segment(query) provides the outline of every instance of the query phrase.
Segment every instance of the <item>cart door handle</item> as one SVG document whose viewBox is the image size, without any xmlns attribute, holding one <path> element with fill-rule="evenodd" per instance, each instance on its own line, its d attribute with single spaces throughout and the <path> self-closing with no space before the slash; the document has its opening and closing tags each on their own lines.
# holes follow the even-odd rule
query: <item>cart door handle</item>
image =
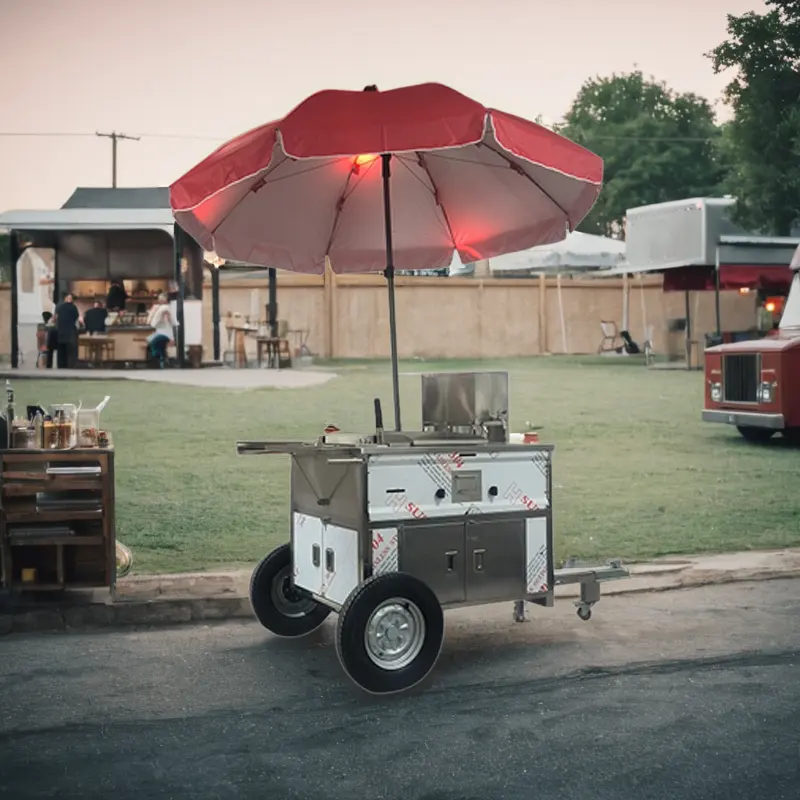
<svg viewBox="0 0 800 800">
<path fill-rule="evenodd" d="M 473 551 L 473 564 L 475 572 L 483 571 L 484 567 L 484 559 L 485 549 L 477 549 Z"/>
<path fill-rule="evenodd" d="M 325 567 L 327 572 L 333 572 L 335 567 L 335 557 L 334 550 L 330 548 L 326 548 L 325 555 Z"/>
<path fill-rule="evenodd" d="M 321 553 L 319 544 L 312 544 L 312 563 L 314 567 L 319 567 L 321 562 Z"/>
<path fill-rule="evenodd" d="M 455 569 L 455 559 L 458 554 L 458 550 L 449 550 L 445 554 L 447 561 L 447 572 L 453 572 Z"/>
</svg>

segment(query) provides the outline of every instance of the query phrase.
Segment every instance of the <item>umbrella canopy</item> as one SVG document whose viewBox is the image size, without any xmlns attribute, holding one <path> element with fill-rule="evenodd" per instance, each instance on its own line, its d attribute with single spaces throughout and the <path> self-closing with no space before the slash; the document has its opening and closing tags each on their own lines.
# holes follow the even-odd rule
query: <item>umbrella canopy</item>
<svg viewBox="0 0 800 800">
<path fill-rule="evenodd" d="M 378 154 L 391 154 L 392 227 L 394 266 L 401 271 L 448 267 L 456 250 L 464 263 L 562 240 L 590 210 L 602 186 L 602 162 L 599 157 L 542 126 L 484 106 L 441 84 L 424 84 L 383 92 L 323 91 L 308 98 L 282 119 L 249 131 L 219 148 L 169 187 L 176 221 L 205 248 L 222 257 L 301 272 L 321 273 L 327 256 L 335 272 L 379 272 L 387 266 L 381 178 L 386 167 Z"/>
<path fill-rule="evenodd" d="M 592 208 L 602 185 L 602 161 L 596 155 L 537 124 L 486 107 L 441 84 L 422 84 L 381 93 L 372 85 L 362 92 L 324 91 L 311 96 L 281 120 L 261 126 L 223 145 L 170 187 L 170 200 L 177 223 L 205 249 L 224 258 L 306 273 L 323 273 L 327 258 L 336 272 L 384 272 L 388 280 L 395 430 L 401 430 L 394 280 L 395 271 L 448 268 L 456 251 L 464 263 L 562 240 Z"/>
</svg>

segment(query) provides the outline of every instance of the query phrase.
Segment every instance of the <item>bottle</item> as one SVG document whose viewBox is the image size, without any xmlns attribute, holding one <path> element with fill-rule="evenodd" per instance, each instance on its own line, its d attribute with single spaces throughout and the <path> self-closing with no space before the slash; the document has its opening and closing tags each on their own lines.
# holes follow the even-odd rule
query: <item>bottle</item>
<svg viewBox="0 0 800 800">
<path fill-rule="evenodd" d="M 43 417 L 41 411 L 37 410 L 33 420 L 34 436 L 34 448 L 39 449 L 44 449 L 43 426 Z"/>
<path fill-rule="evenodd" d="M 7 442 L 7 446 L 10 450 L 12 446 L 12 434 L 13 424 L 15 417 L 14 391 L 9 379 L 7 379 L 5 384 L 6 394 L 6 420 L 8 429 Z"/>
</svg>

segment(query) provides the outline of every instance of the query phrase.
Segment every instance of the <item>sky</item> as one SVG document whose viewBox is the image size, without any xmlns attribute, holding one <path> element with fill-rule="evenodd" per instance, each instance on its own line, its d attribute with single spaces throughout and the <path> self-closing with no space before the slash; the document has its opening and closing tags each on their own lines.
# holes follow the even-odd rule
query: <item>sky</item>
<svg viewBox="0 0 800 800">
<path fill-rule="evenodd" d="M 0 135 L 0 210 L 59 208 L 77 186 L 111 186 L 111 142 L 94 134 L 114 130 L 142 138 L 119 143 L 118 186 L 169 185 L 226 139 L 262 123 L 282 116 L 308 95 L 323 88 L 360 89 L 371 83 L 383 89 L 429 81 L 445 83 L 486 105 L 529 118 L 541 114 L 546 123 L 561 120 L 585 79 L 638 68 L 680 91 L 690 91 L 710 99 L 723 119 L 727 113 L 720 100 L 726 76 L 716 76 L 704 54 L 726 38 L 726 15 L 765 10 L 762 0 L 411 0 L 390 3 L 375 0 L 163 0 L 0 0 Z"/>
</svg>

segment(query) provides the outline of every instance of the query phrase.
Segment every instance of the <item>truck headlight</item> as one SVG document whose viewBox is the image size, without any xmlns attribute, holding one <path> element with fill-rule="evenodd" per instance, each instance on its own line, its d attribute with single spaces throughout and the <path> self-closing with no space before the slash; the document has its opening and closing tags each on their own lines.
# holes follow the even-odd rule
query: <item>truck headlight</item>
<svg viewBox="0 0 800 800">
<path fill-rule="evenodd" d="M 722 387 L 720 383 L 712 383 L 710 389 L 710 394 L 712 402 L 720 402 L 722 398 Z"/>
<path fill-rule="evenodd" d="M 771 403 L 773 398 L 773 389 L 774 387 L 772 383 L 762 382 L 759 389 L 758 396 L 759 401 L 763 403 Z"/>
</svg>

